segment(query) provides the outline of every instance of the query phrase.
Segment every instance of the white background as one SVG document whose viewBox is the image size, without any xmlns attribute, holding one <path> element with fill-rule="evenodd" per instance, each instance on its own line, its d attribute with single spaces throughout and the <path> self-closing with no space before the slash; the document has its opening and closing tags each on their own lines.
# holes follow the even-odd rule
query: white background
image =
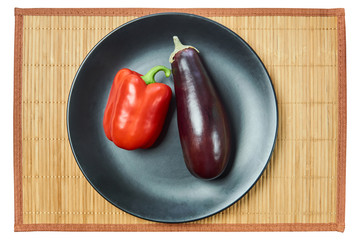
<svg viewBox="0 0 360 240">
<path fill-rule="evenodd" d="M 308 0 L 293 1 L 277 0 L 262 1 L 252 0 L 241 1 L 229 0 L 180 0 L 176 1 L 172 0 L 134 0 L 128 1 L 112 0 L 6 0 L 1 0 L 0 7 L 1 26 L 0 43 L 0 62 L 0 105 L 0 141 L 1 150 L 0 171 L 0 239 L 7 239 L 95 239 L 120 239 L 140 237 L 154 239 L 181 239 L 186 238 L 221 239 L 229 238 L 244 239 L 254 238 L 273 239 L 360 239 L 360 208 L 359 187 L 360 163 L 358 150 L 360 147 L 357 139 L 360 134 L 359 128 L 360 116 L 359 111 L 360 97 L 359 60 L 360 10 L 356 5 L 357 0 L 344 0 L 340 1 L 328 0 L 324 1 Z M 346 213 L 346 228 L 344 233 L 330 232 L 299 232 L 233 233 L 126 233 L 113 232 L 97 233 L 45 232 L 14 233 L 13 226 L 14 222 L 13 157 L 13 89 L 14 11 L 15 7 L 27 8 L 40 7 L 117 7 L 150 7 L 157 8 L 162 7 L 166 8 L 213 7 L 231 7 L 243 8 L 247 7 L 286 8 L 345 8 L 346 20 L 347 54 L 347 93 L 348 109 L 347 158 Z"/>
</svg>

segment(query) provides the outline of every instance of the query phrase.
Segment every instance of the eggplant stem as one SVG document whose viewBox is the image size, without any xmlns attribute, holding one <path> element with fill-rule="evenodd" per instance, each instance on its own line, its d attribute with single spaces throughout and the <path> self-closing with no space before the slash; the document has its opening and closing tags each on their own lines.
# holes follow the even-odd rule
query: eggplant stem
<svg viewBox="0 0 360 240">
<path fill-rule="evenodd" d="M 188 45 L 183 45 L 180 40 L 177 36 L 173 36 L 173 39 L 175 47 L 174 51 L 172 52 L 170 56 L 169 61 L 171 64 L 174 60 L 174 58 L 175 54 L 182 50 L 186 49 L 187 48 L 192 48 L 196 50 L 198 52 L 199 52 L 195 47 Z"/>
</svg>

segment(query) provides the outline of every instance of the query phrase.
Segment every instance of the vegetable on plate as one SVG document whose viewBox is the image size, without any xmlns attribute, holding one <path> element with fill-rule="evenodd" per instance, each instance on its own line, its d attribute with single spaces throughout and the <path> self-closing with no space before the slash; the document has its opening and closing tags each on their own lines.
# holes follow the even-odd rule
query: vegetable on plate
<svg viewBox="0 0 360 240">
<path fill-rule="evenodd" d="M 170 55 L 170 60 L 174 81 L 177 111 L 178 129 L 185 162 L 188 169 L 194 176 L 205 179 L 213 179 L 219 177 L 224 171 L 229 161 L 231 144 L 230 128 L 228 118 L 223 105 L 218 94 L 200 57 L 198 50 L 192 46 L 183 45 L 180 41 L 178 37 L 174 36 L 175 51 Z"/>
<path fill-rule="evenodd" d="M 119 147 L 128 150 L 132 150 L 140 148 L 149 148 L 154 144 L 161 132 L 166 118 L 172 94 L 171 88 L 165 84 L 155 82 L 154 75 L 160 71 L 164 71 L 166 77 L 170 77 L 171 70 L 163 66 L 156 66 L 150 70 L 147 74 L 143 76 L 136 72 L 126 68 L 119 70 L 115 77 L 110 92 L 104 114 L 103 121 L 103 126 L 106 137 Z"/>
</svg>

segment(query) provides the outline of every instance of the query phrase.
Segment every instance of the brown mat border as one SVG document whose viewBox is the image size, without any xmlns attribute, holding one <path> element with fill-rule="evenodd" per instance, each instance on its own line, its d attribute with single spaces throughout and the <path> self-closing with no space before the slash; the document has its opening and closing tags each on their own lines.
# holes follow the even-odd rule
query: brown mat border
<svg viewBox="0 0 360 240">
<path fill-rule="evenodd" d="M 345 11 L 343 8 L 327 9 L 308 9 L 300 8 L 296 9 L 284 8 L 245 8 L 241 9 L 231 8 L 151 8 L 38 8 L 15 8 L 15 34 L 14 57 L 14 102 L 13 123 L 14 145 L 14 184 L 15 218 L 14 231 L 267 231 L 336 231 L 343 232 L 345 228 L 345 192 L 346 170 L 346 140 L 347 118 L 346 73 L 346 44 L 345 21 Z M 271 224 L 199 224 L 195 223 L 189 224 L 163 224 L 159 223 L 149 224 L 23 224 L 22 167 L 22 117 L 21 113 L 22 109 L 22 58 L 23 36 L 23 15 L 43 16 L 141 16 L 162 12 L 178 12 L 191 13 L 209 17 L 212 16 L 338 16 L 338 41 L 339 91 L 338 95 L 339 99 L 338 109 L 339 115 L 339 134 L 338 156 L 337 217 L 336 223 L 321 224 L 301 223 L 289 224 L 285 223 Z"/>
<path fill-rule="evenodd" d="M 199 224 L 195 223 L 189 224 L 174 224 L 153 223 L 149 224 L 24 224 L 15 226 L 15 231 L 71 231 L 75 232 L 96 231 L 108 232 L 109 231 L 138 232 L 183 232 L 187 231 L 206 232 L 213 232 L 217 231 L 222 232 L 268 232 L 291 231 L 339 231 L 338 224 L 335 223 L 323 224 L 295 223 L 287 224 L 289 223 L 279 224 Z"/>
<path fill-rule="evenodd" d="M 50 16 L 54 16 L 58 15 L 65 16 L 140 16 L 147 14 L 151 14 L 165 12 L 177 12 L 192 13 L 205 16 L 279 16 L 344 16 L 345 14 L 344 9 L 340 8 L 328 9 L 287 8 L 213 8 L 29 8 L 27 9 L 15 8 L 15 15 Z"/>
</svg>

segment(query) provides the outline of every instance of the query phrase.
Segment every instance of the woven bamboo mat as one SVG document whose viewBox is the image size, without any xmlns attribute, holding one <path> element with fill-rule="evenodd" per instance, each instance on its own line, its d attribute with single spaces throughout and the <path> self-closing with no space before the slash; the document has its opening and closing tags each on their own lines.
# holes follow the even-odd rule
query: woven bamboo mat
<svg viewBox="0 0 360 240">
<path fill-rule="evenodd" d="M 15 33 L 14 139 L 15 205 L 15 231 L 53 230 L 66 231 L 343 231 L 345 226 L 345 166 L 346 132 L 346 85 L 345 26 L 343 9 L 15 9 L 16 28 Z M 270 74 L 277 94 L 279 111 L 279 132 L 273 155 L 264 174 L 248 194 L 231 207 L 209 218 L 185 224 L 162 224 L 139 219 L 123 212 L 104 200 L 90 185 L 83 176 L 74 159 L 68 141 L 66 127 L 66 107 L 69 90 L 75 74 L 84 57 L 99 40 L 116 27 L 134 18 L 153 13 L 170 11 L 194 13 L 210 18 L 230 28 L 247 41 L 262 59 Z"/>
</svg>

